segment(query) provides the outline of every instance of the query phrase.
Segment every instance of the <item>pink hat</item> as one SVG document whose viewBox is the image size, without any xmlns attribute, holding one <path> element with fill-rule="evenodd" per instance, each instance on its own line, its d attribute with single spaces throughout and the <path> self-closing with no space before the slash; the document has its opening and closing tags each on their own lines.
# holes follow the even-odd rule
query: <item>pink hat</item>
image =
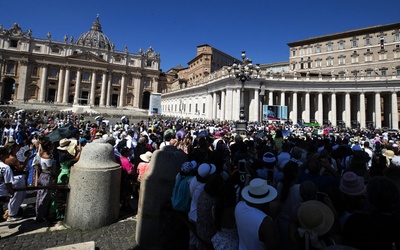
<svg viewBox="0 0 400 250">
<path fill-rule="evenodd" d="M 365 194 L 366 190 L 366 186 L 364 183 L 364 178 L 362 177 L 357 176 L 354 172 L 345 172 L 342 177 L 340 181 L 340 184 L 339 189 L 344 193 L 348 195 L 355 196 L 357 196 Z"/>
<path fill-rule="evenodd" d="M 215 135 L 215 137 L 220 137 L 224 135 L 223 132 L 216 132 Z"/>
</svg>

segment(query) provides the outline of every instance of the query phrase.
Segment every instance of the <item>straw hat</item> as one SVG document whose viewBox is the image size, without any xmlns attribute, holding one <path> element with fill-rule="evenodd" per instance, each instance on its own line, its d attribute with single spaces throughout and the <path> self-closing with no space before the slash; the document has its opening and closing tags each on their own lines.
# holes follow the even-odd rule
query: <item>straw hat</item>
<svg viewBox="0 0 400 250">
<path fill-rule="evenodd" d="M 365 194 L 366 190 L 366 186 L 364 183 L 364 178 L 362 177 L 357 176 L 355 173 L 350 171 L 351 172 L 345 172 L 342 177 L 340 181 L 340 184 L 339 189 L 344 193 L 353 196 L 357 196 Z"/>
<path fill-rule="evenodd" d="M 326 234 L 332 226 L 334 222 L 334 216 L 332 210 L 328 206 L 323 203 L 319 201 L 313 200 L 303 202 L 298 211 L 298 219 L 302 228 L 307 232 L 311 233 L 311 232 L 315 233 L 319 236 Z"/>
<path fill-rule="evenodd" d="M 263 156 L 262 160 L 264 161 L 262 162 L 269 163 L 275 163 L 277 159 L 275 155 L 271 152 L 266 152 Z"/>
<path fill-rule="evenodd" d="M 60 146 L 56 148 L 60 150 L 68 151 L 69 154 L 74 155 L 75 155 L 75 148 L 77 144 L 77 142 L 76 140 L 72 140 L 65 138 L 61 140 L 60 139 L 59 145 Z"/>
<path fill-rule="evenodd" d="M 267 203 L 275 199 L 277 195 L 277 190 L 273 187 L 267 184 L 267 180 L 259 178 L 255 178 L 250 182 L 248 186 L 244 187 L 241 193 L 242 197 L 247 201 L 254 204 L 262 204 Z"/>
<path fill-rule="evenodd" d="M 385 150 L 387 151 L 383 152 L 383 155 L 387 157 L 388 159 L 392 159 L 395 155 L 394 151 L 392 150 Z"/>
<path fill-rule="evenodd" d="M 140 155 L 140 159 L 147 163 L 151 160 L 152 154 L 152 152 L 148 151 L 145 153 Z"/>
</svg>

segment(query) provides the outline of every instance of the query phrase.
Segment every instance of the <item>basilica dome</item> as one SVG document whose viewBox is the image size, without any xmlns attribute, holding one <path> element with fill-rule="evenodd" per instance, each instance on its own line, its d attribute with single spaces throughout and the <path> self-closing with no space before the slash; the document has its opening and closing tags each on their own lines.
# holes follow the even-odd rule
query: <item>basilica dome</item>
<svg viewBox="0 0 400 250">
<path fill-rule="evenodd" d="M 79 36 L 80 37 L 76 40 L 76 44 L 79 45 L 91 46 L 97 48 L 105 49 L 109 50 L 113 48 L 113 44 L 106 35 L 102 32 L 101 25 L 99 21 L 99 15 L 98 17 L 97 15 L 95 23 L 94 21 L 91 28 L 88 32 L 86 32 Z"/>
</svg>

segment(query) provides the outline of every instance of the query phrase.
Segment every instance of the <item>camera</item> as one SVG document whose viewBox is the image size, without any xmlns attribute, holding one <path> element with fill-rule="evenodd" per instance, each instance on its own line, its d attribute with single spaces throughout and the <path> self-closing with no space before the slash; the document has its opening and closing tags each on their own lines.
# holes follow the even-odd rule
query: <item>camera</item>
<svg viewBox="0 0 400 250">
<path fill-rule="evenodd" d="M 243 158 L 242 160 L 239 160 L 238 165 L 238 169 L 240 176 L 240 180 L 243 184 L 245 182 L 246 176 L 246 162 Z"/>
</svg>

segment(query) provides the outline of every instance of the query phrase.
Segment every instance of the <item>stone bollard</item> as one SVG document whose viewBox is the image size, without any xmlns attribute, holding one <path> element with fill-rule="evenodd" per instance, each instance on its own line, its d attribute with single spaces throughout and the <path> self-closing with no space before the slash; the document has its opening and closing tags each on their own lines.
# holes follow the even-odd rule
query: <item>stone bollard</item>
<svg viewBox="0 0 400 250">
<path fill-rule="evenodd" d="M 144 176 L 141 182 L 138 206 L 136 233 L 136 241 L 141 248 L 146 249 L 164 249 L 168 248 L 166 244 L 168 240 L 168 234 L 173 233 L 171 224 L 164 222 L 173 216 L 164 208 L 171 203 L 172 192 L 175 182 L 175 177 L 180 170 L 181 166 L 187 159 L 187 155 L 173 146 L 165 146 L 160 150 L 156 150 L 153 154 L 148 172 Z"/>
<path fill-rule="evenodd" d="M 113 223 L 118 220 L 120 207 L 120 196 L 121 168 L 119 164 L 114 161 L 115 157 L 113 147 L 102 139 L 98 139 L 86 145 L 83 149 L 80 159 L 71 169 L 70 179 L 69 183 L 70 189 L 69 197 L 67 202 L 66 219 L 66 224 L 74 228 L 85 230 L 86 229 L 96 229 Z"/>
</svg>

